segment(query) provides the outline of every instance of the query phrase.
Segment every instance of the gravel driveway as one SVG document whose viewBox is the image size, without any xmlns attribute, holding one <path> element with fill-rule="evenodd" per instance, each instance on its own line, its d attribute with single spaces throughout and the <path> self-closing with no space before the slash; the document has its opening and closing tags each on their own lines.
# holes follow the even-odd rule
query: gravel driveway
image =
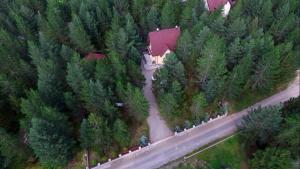
<svg viewBox="0 0 300 169">
<path fill-rule="evenodd" d="M 145 70 L 143 67 L 142 69 L 143 72 L 142 72 L 146 79 L 146 84 L 143 89 L 144 94 L 146 98 L 149 103 L 150 108 L 149 109 L 149 116 L 147 119 L 148 124 L 150 131 L 150 139 L 151 143 L 161 140 L 170 136 L 173 134 L 169 128 L 167 127 L 166 123 L 160 116 L 156 99 L 152 91 L 152 81 L 151 79 L 153 75 L 154 71 L 155 70 Z"/>
</svg>

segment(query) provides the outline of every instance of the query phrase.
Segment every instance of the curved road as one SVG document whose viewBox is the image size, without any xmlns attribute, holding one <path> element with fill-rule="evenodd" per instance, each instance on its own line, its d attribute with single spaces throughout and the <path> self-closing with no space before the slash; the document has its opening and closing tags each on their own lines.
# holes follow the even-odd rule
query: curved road
<svg viewBox="0 0 300 169">
<path fill-rule="evenodd" d="M 157 168 L 167 163 L 183 156 L 202 146 L 206 145 L 216 140 L 227 136 L 232 134 L 237 131 L 236 125 L 240 123 L 243 116 L 246 115 L 251 108 L 255 108 L 259 106 L 265 107 L 266 106 L 275 105 L 288 100 L 290 98 L 299 96 L 299 90 L 300 86 L 299 81 L 299 76 L 300 72 L 299 71 L 296 80 L 291 83 L 288 88 L 272 96 L 261 101 L 250 107 L 239 112 L 218 120 L 213 121 L 178 134 L 179 135 L 167 137 L 168 138 L 155 143 L 142 149 L 123 156 L 122 157 L 94 168 L 95 169 L 152 169 Z"/>
<path fill-rule="evenodd" d="M 156 99 L 152 91 L 152 78 L 154 71 L 155 70 L 146 70 L 143 68 L 142 67 L 143 72 L 142 72 L 145 77 L 146 81 L 146 83 L 143 89 L 145 98 L 146 98 L 149 103 L 150 106 L 149 111 L 149 116 L 147 119 L 148 124 L 150 131 L 150 139 L 151 143 L 164 139 L 172 135 L 173 134 L 169 128 L 167 127 L 166 123 L 160 116 Z"/>
</svg>

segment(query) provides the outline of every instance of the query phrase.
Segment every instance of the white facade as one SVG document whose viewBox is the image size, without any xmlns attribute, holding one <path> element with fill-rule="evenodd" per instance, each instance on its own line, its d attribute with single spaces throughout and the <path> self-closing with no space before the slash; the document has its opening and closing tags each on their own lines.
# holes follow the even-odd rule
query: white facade
<svg viewBox="0 0 300 169">
<path fill-rule="evenodd" d="M 224 5 L 222 12 L 223 17 L 226 17 L 228 15 L 231 8 L 231 5 L 229 1 Z"/>
<path fill-rule="evenodd" d="M 152 56 L 151 54 L 145 53 L 144 54 L 145 61 L 144 59 L 145 63 L 146 62 L 144 66 L 147 69 L 155 69 L 161 67 L 164 63 L 164 59 L 166 58 L 167 54 L 171 53 L 172 51 L 168 49 L 162 56 Z M 151 46 L 148 47 L 151 49 Z"/>
</svg>

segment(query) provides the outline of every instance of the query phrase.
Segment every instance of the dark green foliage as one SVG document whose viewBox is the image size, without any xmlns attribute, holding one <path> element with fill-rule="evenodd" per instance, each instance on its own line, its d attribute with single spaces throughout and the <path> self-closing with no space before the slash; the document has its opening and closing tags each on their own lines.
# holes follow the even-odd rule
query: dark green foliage
<svg viewBox="0 0 300 169">
<path fill-rule="evenodd" d="M 112 141 L 111 137 L 112 137 L 111 129 L 108 127 L 108 123 L 103 118 L 99 116 L 94 113 L 91 113 L 88 118 L 87 122 L 86 123 L 88 124 L 83 124 L 82 128 L 81 129 L 85 128 L 85 138 L 83 139 L 87 139 L 88 142 L 83 145 L 88 145 L 94 149 L 95 150 L 102 153 L 108 150 L 110 145 L 111 145 Z"/>
<path fill-rule="evenodd" d="M 81 147 L 86 149 L 90 148 L 92 141 L 93 143 L 93 138 L 91 138 L 89 133 L 89 131 L 90 133 L 89 128 L 90 130 L 88 122 L 86 119 L 83 119 L 82 123 L 81 121 L 80 132 L 80 139 Z"/>
<path fill-rule="evenodd" d="M 161 21 L 160 21 L 162 29 L 163 28 L 170 28 L 175 27 L 176 23 L 175 9 L 175 6 L 173 1 L 169 0 L 167 1 L 166 1 L 162 9 L 161 14 Z"/>
<path fill-rule="evenodd" d="M 244 139 L 247 144 L 252 145 L 258 144 L 258 146 L 262 146 L 266 144 L 272 138 L 276 135 L 280 128 L 280 124 L 282 120 L 281 114 L 280 107 L 276 106 L 271 106 L 273 107 L 262 108 L 260 107 L 256 109 L 251 110 L 248 115 L 244 117 L 242 123 L 241 121 L 240 129 L 242 138 Z"/>
<path fill-rule="evenodd" d="M 114 138 L 121 147 L 125 147 L 129 145 L 130 141 L 130 135 L 128 130 L 128 126 L 122 121 L 123 120 L 117 119 L 114 124 L 113 130 L 113 134 Z"/>
<path fill-rule="evenodd" d="M 297 115 L 293 115 L 286 118 L 285 119 L 283 127 L 282 126 L 281 131 L 277 137 L 277 139 L 281 146 L 286 148 L 292 153 L 295 158 L 299 157 L 300 147 L 300 141 L 299 143 L 300 137 L 299 135 L 300 131 L 300 123 L 299 125 L 300 116 L 298 113 Z"/>
<path fill-rule="evenodd" d="M 231 44 L 230 42 L 230 46 L 228 48 L 227 59 L 226 57 L 227 64 L 227 66 L 231 71 L 232 69 L 240 60 L 243 56 L 244 48 L 242 44 L 241 45 L 241 41 L 240 38 L 236 38 Z"/>
<path fill-rule="evenodd" d="M 272 51 L 269 52 L 262 56 L 262 58 L 258 64 L 256 68 L 255 72 L 252 76 L 252 88 L 257 90 L 261 92 L 265 92 L 270 90 L 272 88 L 279 78 L 280 72 L 281 72 L 280 61 L 281 60 L 280 55 L 278 48 L 277 48 Z"/>
<path fill-rule="evenodd" d="M 42 109 L 43 113 L 40 118 L 33 118 L 31 122 L 32 126 L 29 132 L 29 142 L 35 154 L 39 159 L 42 164 L 48 167 L 55 167 L 59 166 L 66 165 L 71 156 L 72 152 L 71 150 L 73 145 L 73 141 L 68 136 L 69 134 L 66 117 L 61 113 L 52 108 L 45 107 Z"/>
<path fill-rule="evenodd" d="M 147 43 L 147 33 L 158 28 L 172 28 L 178 25 L 181 29 L 181 34 L 175 51 L 166 57 L 164 66 L 155 72 L 153 86 L 162 114 L 174 121 L 182 121 L 182 117 L 191 120 L 201 118 L 207 119 L 208 115 L 205 111 L 205 102 L 209 103 L 206 111 L 214 111 L 215 103 L 221 100 L 236 102 L 247 92 L 268 94 L 294 75 L 295 70 L 299 67 L 299 29 L 300 3 L 296 0 L 285 1 L 281 0 L 241 0 L 237 1 L 226 18 L 221 16 L 221 10 L 207 13 L 202 0 L 189 0 L 184 2 L 171 0 L 148 1 L 144 0 L 90 0 L 86 1 L 74 0 L 1 0 L 0 6 L 0 125 L 7 133 L 3 135 L 14 144 L 16 140 L 25 141 L 23 136 L 30 136 L 30 144 L 10 146 L 14 149 L 30 148 L 34 151 L 25 157 L 24 168 L 34 153 L 43 164 L 54 167 L 66 164 L 71 159 L 74 150 L 82 151 L 73 147 L 71 132 L 79 145 L 106 156 L 113 154 L 112 149 L 113 142 L 119 144 L 119 148 L 126 146 L 132 141 L 128 131 L 134 131 L 138 125 L 129 125 L 126 115 L 132 116 L 130 124 L 142 121 L 147 117 L 148 105 L 141 92 L 144 82 L 140 67 L 142 53 Z M 283 117 L 287 117 L 282 125 L 282 135 L 274 137 L 279 140 L 273 145 L 278 145 L 290 151 L 295 160 L 295 132 L 299 131 L 292 118 L 298 118 L 290 115 L 300 111 L 292 104 L 283 109 Z M 104 59 L 87 59 L 85 54 L 92 53 L 106 54 Z M 7 153 L 0 152 L 0 159 L 7 164 Z M 115 104 L 121 102 L 126 106 L 117 108 Z M 115 136 L 113 130 L 120 134 Z"/>
<path fill-rule="evenodd" d="M 226 88 L 228 98 L 233 99 L 234 99 L 238 98 L 243 90 L 243 88 L 247 82 L 251 72 L 252 64 L 252 58 L 249 56 L 245 56 L 240 62 L 233 70 L 228 80 L 228 85 L 227 90 Z"/>
<path fill-rule="evenodd" d="M 72 41 L 80 51 L 87 52 L 88 52 L 92 51 L 94 47 L 93 46 L 91 43 L 89 35 L 85 32 L 87 31 L 85 30 L 81 20 L 80 19 L 76 14 L 73 14 L 72 21 L 69 25 L 70 35 L 69 33 L 70 38 Z"/>
<path fill-rule="evenodd" d="M 148 112 L 149 106 L 147 101 L 139 88 L 136 88 L 129 84 L 127 84 L 125 103 L 127 109 L 129 114 L 133 117 L 138 121 L 141 122 L 145 120 L 148 115 Z"/>
<path fill-rule="evenodd" d="M 236 38 L 241 38 L 246 32 L 246 24 L 243 19 L 239 18 L 238 18 L 232 22 L 229 26 L 227 30 L 227 40 L 230 41 L 234 40 Z"/>
<path fill-rule="evenodd" d="M 155 8 L 157 7 L 152 6 L 150 9 L 148 14 L 147 15 L 147 27 L 149 31 L 153 31 L 157 28 L 159 27 L 159 14 L 157 9 Z"/>
<path fill-rule="evenodd" d="M 23 162 L 26 158 L 24 153 L 26 152 L 24 150 L 19 143 L 17 136 L 11 134 L 6 132 L 3 128 L 0 128 L 0 154 L 2 157 L 2 164 L 3 166 L 0 165 L 0 169 L 1 167 L 5 168 L 16 163 Z"/>
<path fill-rule="evenodd" d="M 82 89 L 83 85 L 83 83 L 85 80 L 85 78 L 82 66 L 81 67 L 79 58 L 80 59 L 78 54 L 75 54 L 72 59 L 71 63 L 68 63 L 67 70 L 67 74 L 66 79 L 68 83 L 68 84 L 73 90 L 73 92 L 79 94 Z"/>
<path fill-rule="evenodd" d="M 250 165 L 252 169 L 260 169 L 264 168 L 275 169 L 283 169 L 292 168 L 292 162 L 289 151 L 273 148 L 268 148 L 264 151 L 260 150 L 254 154 L 254 158 L 250 161 Z"/>
<path fill-rule="evenodd" d="M 48 104 L 54 106 L 61 106 L 63 101 L 62 102 L 63 97 L 62 92 L 62 79 L 61 74 L 62 76 L 62 69 L 52 60 L 49 59 L 45 60 L 41 60 L 38 67 L 37 66 L 38 72 L 38 83 L 37 81 L 38 91 L 40 96 L 43 101 Z"/>
<path fill-rule="evenodd" d="M 191 63 L 191 57 L 192 59 L 191 53 L 192 55 L 192 49 L 193 45 L 192 42 L 192 38 L 188 30 L 185 30 L 179 39 L 177 43 L 176 52 L 176 53 L 178 57 L 183 63 L 188 64 L 186 63 Z"/>
<path fill-rule="evenodd" d="M 206 100 L 205 95 L 202 93 L 198 93 L 200 94 L 197 94 L 193 97 L 192 102 L 190 109 L 191 112 L 194 120 L 197 121 L 203 120 L 205 117 L 206 116 L 205 109 L 208 105 L 207 101 Z"/>
</svg>

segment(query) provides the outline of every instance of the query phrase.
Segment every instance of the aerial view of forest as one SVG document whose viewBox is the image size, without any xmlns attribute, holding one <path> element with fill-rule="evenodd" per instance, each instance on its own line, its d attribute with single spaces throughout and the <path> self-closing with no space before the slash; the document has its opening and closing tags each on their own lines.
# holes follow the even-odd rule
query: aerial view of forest
<svg viewBox="0 0 300 169">
<path fill-rule="evenodd" d="M 0 169 L 83 168 L 96 165 L 118 157 L 121 154 L 134 148 L 146 146 L 153 142 L 155 134 L 159 133 L 159 123 L 153 122 L 148 117 L 155 115 L 165 121 L 166 133 L 180 132 L 202 122 L 221 115 L 233 114 L 286 88 L 295 77 L 295 73 L 300 67 L 300 0 L 235 0 L 228 15 L 224 16 L 223 8 L 218 6 L 214 11 L 206 9 L 208 0 L 17 0 L 0 0 Z M 282 105 L 263 107 L 250 110 L 249 115 L 244 117 L 240 127 L 239 142 L 249 169 L 289 169 L 299 165 L 300 101 L 299 97 L 289 101 Z M 150 64 L 157 66 L 149 77 L 145 76 L 147 61 L 146 55 L 155 58 Z M 181 164 L 178 168 L 193 169 L 197 165 Z M 153 85 L 147 87 L 153 94 L 144 89 L 149 80 Z M 162 64 L 157 65 L 158 59 L 163 57 Z"/>
</svg>

